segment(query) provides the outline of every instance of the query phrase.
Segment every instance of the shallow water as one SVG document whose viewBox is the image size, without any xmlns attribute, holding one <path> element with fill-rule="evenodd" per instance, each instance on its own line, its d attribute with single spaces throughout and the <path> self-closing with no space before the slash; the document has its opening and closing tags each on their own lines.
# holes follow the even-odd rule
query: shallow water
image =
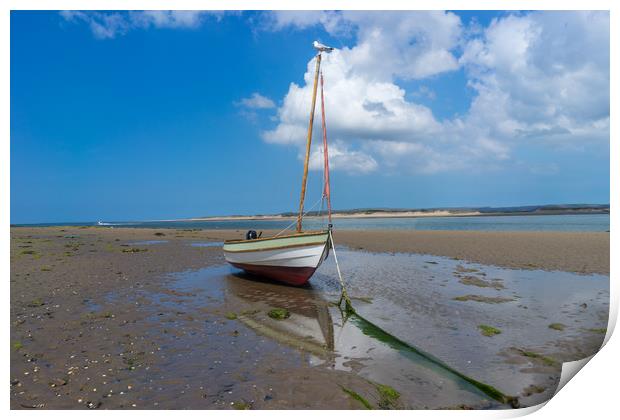
<svg viewBox="0 0 620 420">
<path fill-rule="evenodd" d="M 128 242 L 127 245 L 132 246 L 143 246 L 161 244 L 169 242 L 166 240 L 142 240 L 144 241 L 140 241 Z"/>
<path fill-rule="evenodd" d="M 514 270 L 468 263 L 452 259 L 412 254 L 377 254 L 340 249 L 338 255 L 351 297 L 372 297 L 372 304 L 354 300 L 354 307 L 365 317 L 389 332 L 444 361 L 449 365 L 470 376 L 499 388 L 510 395 L 517 395 L 532 383 L 542 383 L 550 375 L 559 375 L 559 366 L 539 366 L 538 360 L 514 360 L 515 349 L 531 351 L 564 361 L 566 353 L 578 346 L 584 357 L 592 352 L 590 346 L 578 343 L 579 339 L 588 338 L 596 342 L 602 342 L 602 334 L 588 331 L 606 327 L 609 307 L 609 277 L 600 275 L 580 275 L 571 273 L 534 270 Z M 337 292 L 335 265 L 328 260 L 313 279 L 314 284 L 331 294 Z M 500 303 L 454 300 L 469 295 L 507 299 Z M 484 324 L 499 328 L 501 333 L 492 337 L 484 337 L 477 326 Z M 481 287 L 461 282 L 474 279 L 481 280 L 496 287 Z M 564 331 L 553 330 L 548 326 L 555 323 L 565 324 Z"/>
<path fill-rule="evenodd" d="M 190 246 L 197 247 L 221 247 L 223 244 L 223 242 L 193 242 L 195 243 L 191 243 Z"/>
<path fill-rule="evenodd" d="M 477 388 L 438 364 L 378 331 L 371 325 L 355 316 L 347 318 L 321 293 L 312 288 L 294 289 L 267 283 L 261 283 L 233 274 L 228 277 L 227 297 L 241 312 L 240 320 L 258 332 L 302 350 L 308 354 L 310 363 L 338 370 L 354 372 L 371 381 L 391 386 L 399 391 L 409 408 L 438 407 L 448 407 L 458 403 L 480 407 L 497 407 L 502 406 Z M 292 315 L 287 320 L 281 321 L 270 320 L 265 314 L 271 307 L 282 307 L 288 309 Z M 244 307 L 259 312 L 242 315 Z"/>
<path fill-rule="evenodd" d="M 506 394 L 520 397 L 522 405 L 531 405 L 546 400 L 552 395 L 560 373 L 560 362 L 585 357 L 598 349 L 604 335 L 589 330 L 606 328 L 609 299 L 609 278 L 605 276 L 531 270 L 512 270 L 425 255 L 368 253 L 337 248 L 338 254 L 349 292 L 358 313 L 384 330 L 422 351 L 430 354 L 461 373 L 499 389 Z M 188 314 L 218 305 L 233 308 L 239 322 L 259 336 L 285 345 L 293 352 L 299 352 L 307 363 L 356 373 L 371 381 L 389 385 L 398 390 L 410 408 L 460 406 L 497 407 L 498 403 L 467 382 L 415 352 L 406 351 L 389 341 L 379 339 L 363 323 L 352 318 L 346 321 L 331 303 L 338 298 L 339 290 L 333 259 L 329 258 L 312 278 L 310 287 L 294 288 L 253 278 L 227 266 L 219 266 L 173 274 L 167 292 L 150 295 L 152 300 L 166 309 Z M 186 336 L 172 346 L 186 348 L 199 355 L 202 344 L 199 339 Z M 272 307 L 285 307 L 291 312 L 291 318 L 281 321 L 273 321 L 266 314 Z M 481 323 L 498 328 L 502 333 L 485 338 L 478 327 Z M 532 395 L 525 395 L 532 384 L 541 388 Z M 562 331 L 548 328 L 555 323 L 564 324 Z M 499 298 L 498 303 L 488 303 L 485 298 Z M 175 326 L 183 330 L 183 321 L 177 320 Z M 469 296 L 479 300 L 454 300 Z M 175 369 L 183 369 L 178 362 Z"/>
<path fill-rule="evenodd" d="M 610 230 L 610 214 L 578 214 L 576 215 L 542 215 L 486 216 L 432 217 L 372 218 L 334 218 L 333 223 L 336 229 L 345 230 L 475 230 L 490 231 L 589 231 L 604 232 Z M 167 228 L 186 229 L 230 229 L 249 230 L 283 229 L 291 225 L 291 218 L 281 220 L 271 220 L 175 221 L 113 222 L 105 223 L 109 227 Z M 313 218 L 309 217 L 304 219 L 304 228 L 309 230 L 318 229 L 324 229 L 327 223 L 325 218 Z M 96 225 L 96 221 L 82 223 L 52 223 L 21 225 L 15 226 L 45 226 Z"/>
</svg>

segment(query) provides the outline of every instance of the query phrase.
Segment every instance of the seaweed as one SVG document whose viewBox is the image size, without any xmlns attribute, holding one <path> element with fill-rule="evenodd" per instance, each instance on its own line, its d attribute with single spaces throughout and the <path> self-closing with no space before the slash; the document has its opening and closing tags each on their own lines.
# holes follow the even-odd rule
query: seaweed
<svg viewBox="0 0 620 420">
<path fill-rule="evenodd" d="M 127 253 L 131 253 L 146 252 L 149 250 L 145 248 L 142 249 L 138 248 L 126 248 L 121 250 L 123 251 L 121 252 Z"/>
<path fill-rule="evenodd" d="M 484 280 L 474 276 L 464 276 L 458 281 L 462 284 L 485 288 L 493 288 L 497 290 L 500 290 L 505 288 L 503 284 L 499 281 L 495 280 L 491 281 Z"/>
<path fill-rule="evenodd" d="M 459 296 L 452 299 L 454 300 L 463 302 L 470 301 L 493 304 L 508 302 L 515 300 L 511 298 L 497 297 L 493 297 L 477 295 L 473 295 L 469 295 Z"/>
<path fill-rule="evenodd" d="M 109 319 L 115 318 L 115 316 L 111 311 L 97 312 L 92 311 L 84 315 L 87 319 L 93 320 L 101 318 L 108 319 Z"/>
<path fill-rule="evenodd" d="M 287 309 L 283 308 L 273 308 L 275 309 L 271 309 L 268 313 L 268 317 L 279 320 L 285 319 L 290 317 L 290 313 Z"/>
<path fill-rule="evenodd" d="M 480 270 L 473 268 L 467 268 L 459 264 L 459 265 L 456 266 L 455 271 L 455 272 L 460 273 L 470 273 L 477 272 Z"/>
<path fill-rule="evenodd" d="M 478 325 L 478 327 L 481 331 L 482 335 L 489 337 L 491 337 L 498 334 L 501 334 L 501 330 L 497 328 L 488 325 L 480 324 L 482 325 Z"/>
<path fill-rule="evenodd" d="M 45 305 L 45 302 L 40 298 L 36 298 L 26 305 L 29 307 L 39 307 Z"/>
<path fill-rule="evenodd" d="M 395 407 L 397 401 L 400 397 L 400 393 L 393 388 L 387 385 L 381 384 L 375 384 L 376 389 L 379 393 L 379 400 L 378 404 L 379 408 L 385 409 L 389 409 Z"/>
<path fill-rule="evenodd" d="M 553 323 L 549 325 L 548 324 L 548 328 L 555 330 L 562 331 L 564 330 L 566 326 L 564 324 L 560 323 Z"/>
<path fill-rule="evenodd" d="M 252 408 L 251 404 L 244 401 L 236 401 L 231 404 L 234 409 L 237 410 L 248 410 Z"/>
<path fill-rule="evenodd" d="M 363 397 L 359 394 L 354 391 L 349 389 L 342 386 L 340 387 L 343 391 L 354 399 L 360 402 L 364 407 L 366 409 L 372 410 L 373 408 L 371 404 Z"/>
<path fill-rule="evenodd" d="M 537 360 L 548 366 L 553 366 L 557 364 L 558 364 L 558 362 L 552 358 L 538 353 L 521 349 L 516 349 L 518 353 L 525 357 Z"/>
<path fill-rule="evenodd" d="M 351 305 L 345 312 L 346 319 L 350 319 L 366 335 L 376 339 L 386 344 L 390 347 L 398 351 L 404 356 L 410 359 L 415 359 L 416 363 L 421 363 L 434 370 L 441 370 L 454 376 L 456 380 L 461 380 L 461 387 L 470 387 L 489 397 L 501 403 L 510 405 L 514 408 L 518 408 L 519 404 L 518 397 L 507 395 L 490 385 L 478 381 L 458 371 L 436 357 L 417 348 L 392 335 L 364 318 L 355 311 Z"/>
</svg>

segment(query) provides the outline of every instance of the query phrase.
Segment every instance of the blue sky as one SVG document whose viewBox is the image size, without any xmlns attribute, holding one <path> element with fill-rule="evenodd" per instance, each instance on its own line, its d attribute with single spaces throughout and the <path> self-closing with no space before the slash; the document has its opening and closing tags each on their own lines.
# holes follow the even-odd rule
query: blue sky
<svg viewBox="0 0 620 420">
<path fill-rule="evenodd" d="M 329 136 L 333 148 L 332 197 L 334 208 L 495 206 L 554 203 L 609 203 L 609 58 L 588 47 L 609 38 L 609 15 L 543 13 L 462 12 L 404 16 L 375 13 L 265 13 L 185 14 L 11 12 L 11 223 L 111 220 L 146 220 L 211 215 L 271 213 L 296 209 L 302 168 L 303 134 L 309 108 L 308 68 L 312 66 L 312 40 L 319 39 L 340 49 L 324 61 Z M 310 174 L 308 203 L 319 197 L 320 171 Z"/>
</svg>

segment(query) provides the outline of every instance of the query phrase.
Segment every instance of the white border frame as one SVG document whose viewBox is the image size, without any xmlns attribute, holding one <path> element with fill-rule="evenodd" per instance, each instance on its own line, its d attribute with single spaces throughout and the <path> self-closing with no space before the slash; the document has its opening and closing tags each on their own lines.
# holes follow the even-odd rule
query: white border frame
<svg viewBox="0 0 620 420">
<path fill-rule="evenodd" d="M 618 255 L 618 241 L 614 235 L 620 196 L 618 180 L 620 159 L 618 146 L 617 111 L 618 38 L 618 2 L 599 0 L 580 1 L 540 0 L 536 1 L 516 0 L 487 0 L 459 1 L 442 0 L 406 1 L 384 0 L 380 2 L 365 0 L 352 1 L 334 0 L 299 0 L 294 2 L 282 0 L 247 0 L 209 1 L 185 0 L 169 1 L 159 0 L 111 1 L 48 0 L 6 0 L 2 2 L 0 56 L 6 58 L 0 70 L 3 97 L 0 121 L 2 128 L 0 151 L 3 163 L 0 167 L 0 181 L 2 196 L 0 207 L 3 234 L 0 243 L 5 302 L 2 327 L 5 331 L 5 344 L 2 351 L 4 379 L 10 378 L 9 318 L 10 228 L 10 25 L 10 10 L 169 10 L 334 10 L 345 9 L 368 10 L 610 10 L 611 79 L 610 84 L 610 152 L 611 255 Z M 618 284 L 616 278 L 617 264 L 611 259 L 611 284 L 610 323 L 604 349 L 592 358 L 576 380 L 571 381 L 553 398 L 547 403 L 548 407 L 537 412 L 531 418 L 606 418 L 608 413 L 617 411 L 615 386 L 620 365 L 615 355 L 620 353 L 619 340 L 611 335 L 616 323 L 618 311 Z M 405 418 L 420 416 L 427 418 L 468 418 L 475 419 L 515 417 L 532 413 L 545 404 L 533 408 L 505 411 L 445 411 L 355 412 L 356 418 L 365 418 L 376 415 Z M 274 418 L 289 417 L 292 413 L 287 411 L 269 412 L 216 412 L 184 411 L 182 416 L 196 418 L 210 416 Z M 27 411 L 10 411 L 13 418 L 39 417 L 76 419 L 85 415 L 86 411 L 59 411 L 48 410 L 39 412 Z M 126 416 L 164 419 L 168 411 L 115 411 L 114 416 Z M 349 414 L 336 411 L 294 411 L 294 416 L 304 418 L 317 416 L 344 416 Z M 101 418 L 111 413 L 102 411 L 89 412 L 88 416 Z M 5 410 L 9 410 L 10 392 L 6 389 L 3 403 Z"/>
</svg>

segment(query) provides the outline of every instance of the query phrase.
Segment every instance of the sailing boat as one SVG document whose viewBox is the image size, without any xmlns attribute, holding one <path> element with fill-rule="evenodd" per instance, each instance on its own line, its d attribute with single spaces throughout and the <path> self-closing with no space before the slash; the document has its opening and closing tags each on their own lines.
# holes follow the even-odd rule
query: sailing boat
<svg viewBox="0 0 620 420">
<path fill-rule="evenodd" d="M 334 49 L 314 41 L 313 46 L 317 51 L 312 100 L 307 137 L 299 210 L 296 222 L 296 233 L 284 235 L 280 234 L 267 238 L 256 237 L 255 231 L 249 231 L 245 239 L 224 241 L 223 250 L 225 258 L 232 265 L 249 273 L 297 286 L 304 285 L 327 257 L 329 253 L 331 234 L 331 210 L 329 180 L 329 167 L 327 143 L 323 91 L 323 78 L 321 72 L 321 92 L 324 168 L 325 179 L 322 199 L 327 199 L 328 217 L 328 225 L 326 229 L 317 231 L 302 231 L 302 221 L 304 214 L 304 205 L 313 128 L 314 116 L 322 53 L 330 53 Z"/>
</svg>

